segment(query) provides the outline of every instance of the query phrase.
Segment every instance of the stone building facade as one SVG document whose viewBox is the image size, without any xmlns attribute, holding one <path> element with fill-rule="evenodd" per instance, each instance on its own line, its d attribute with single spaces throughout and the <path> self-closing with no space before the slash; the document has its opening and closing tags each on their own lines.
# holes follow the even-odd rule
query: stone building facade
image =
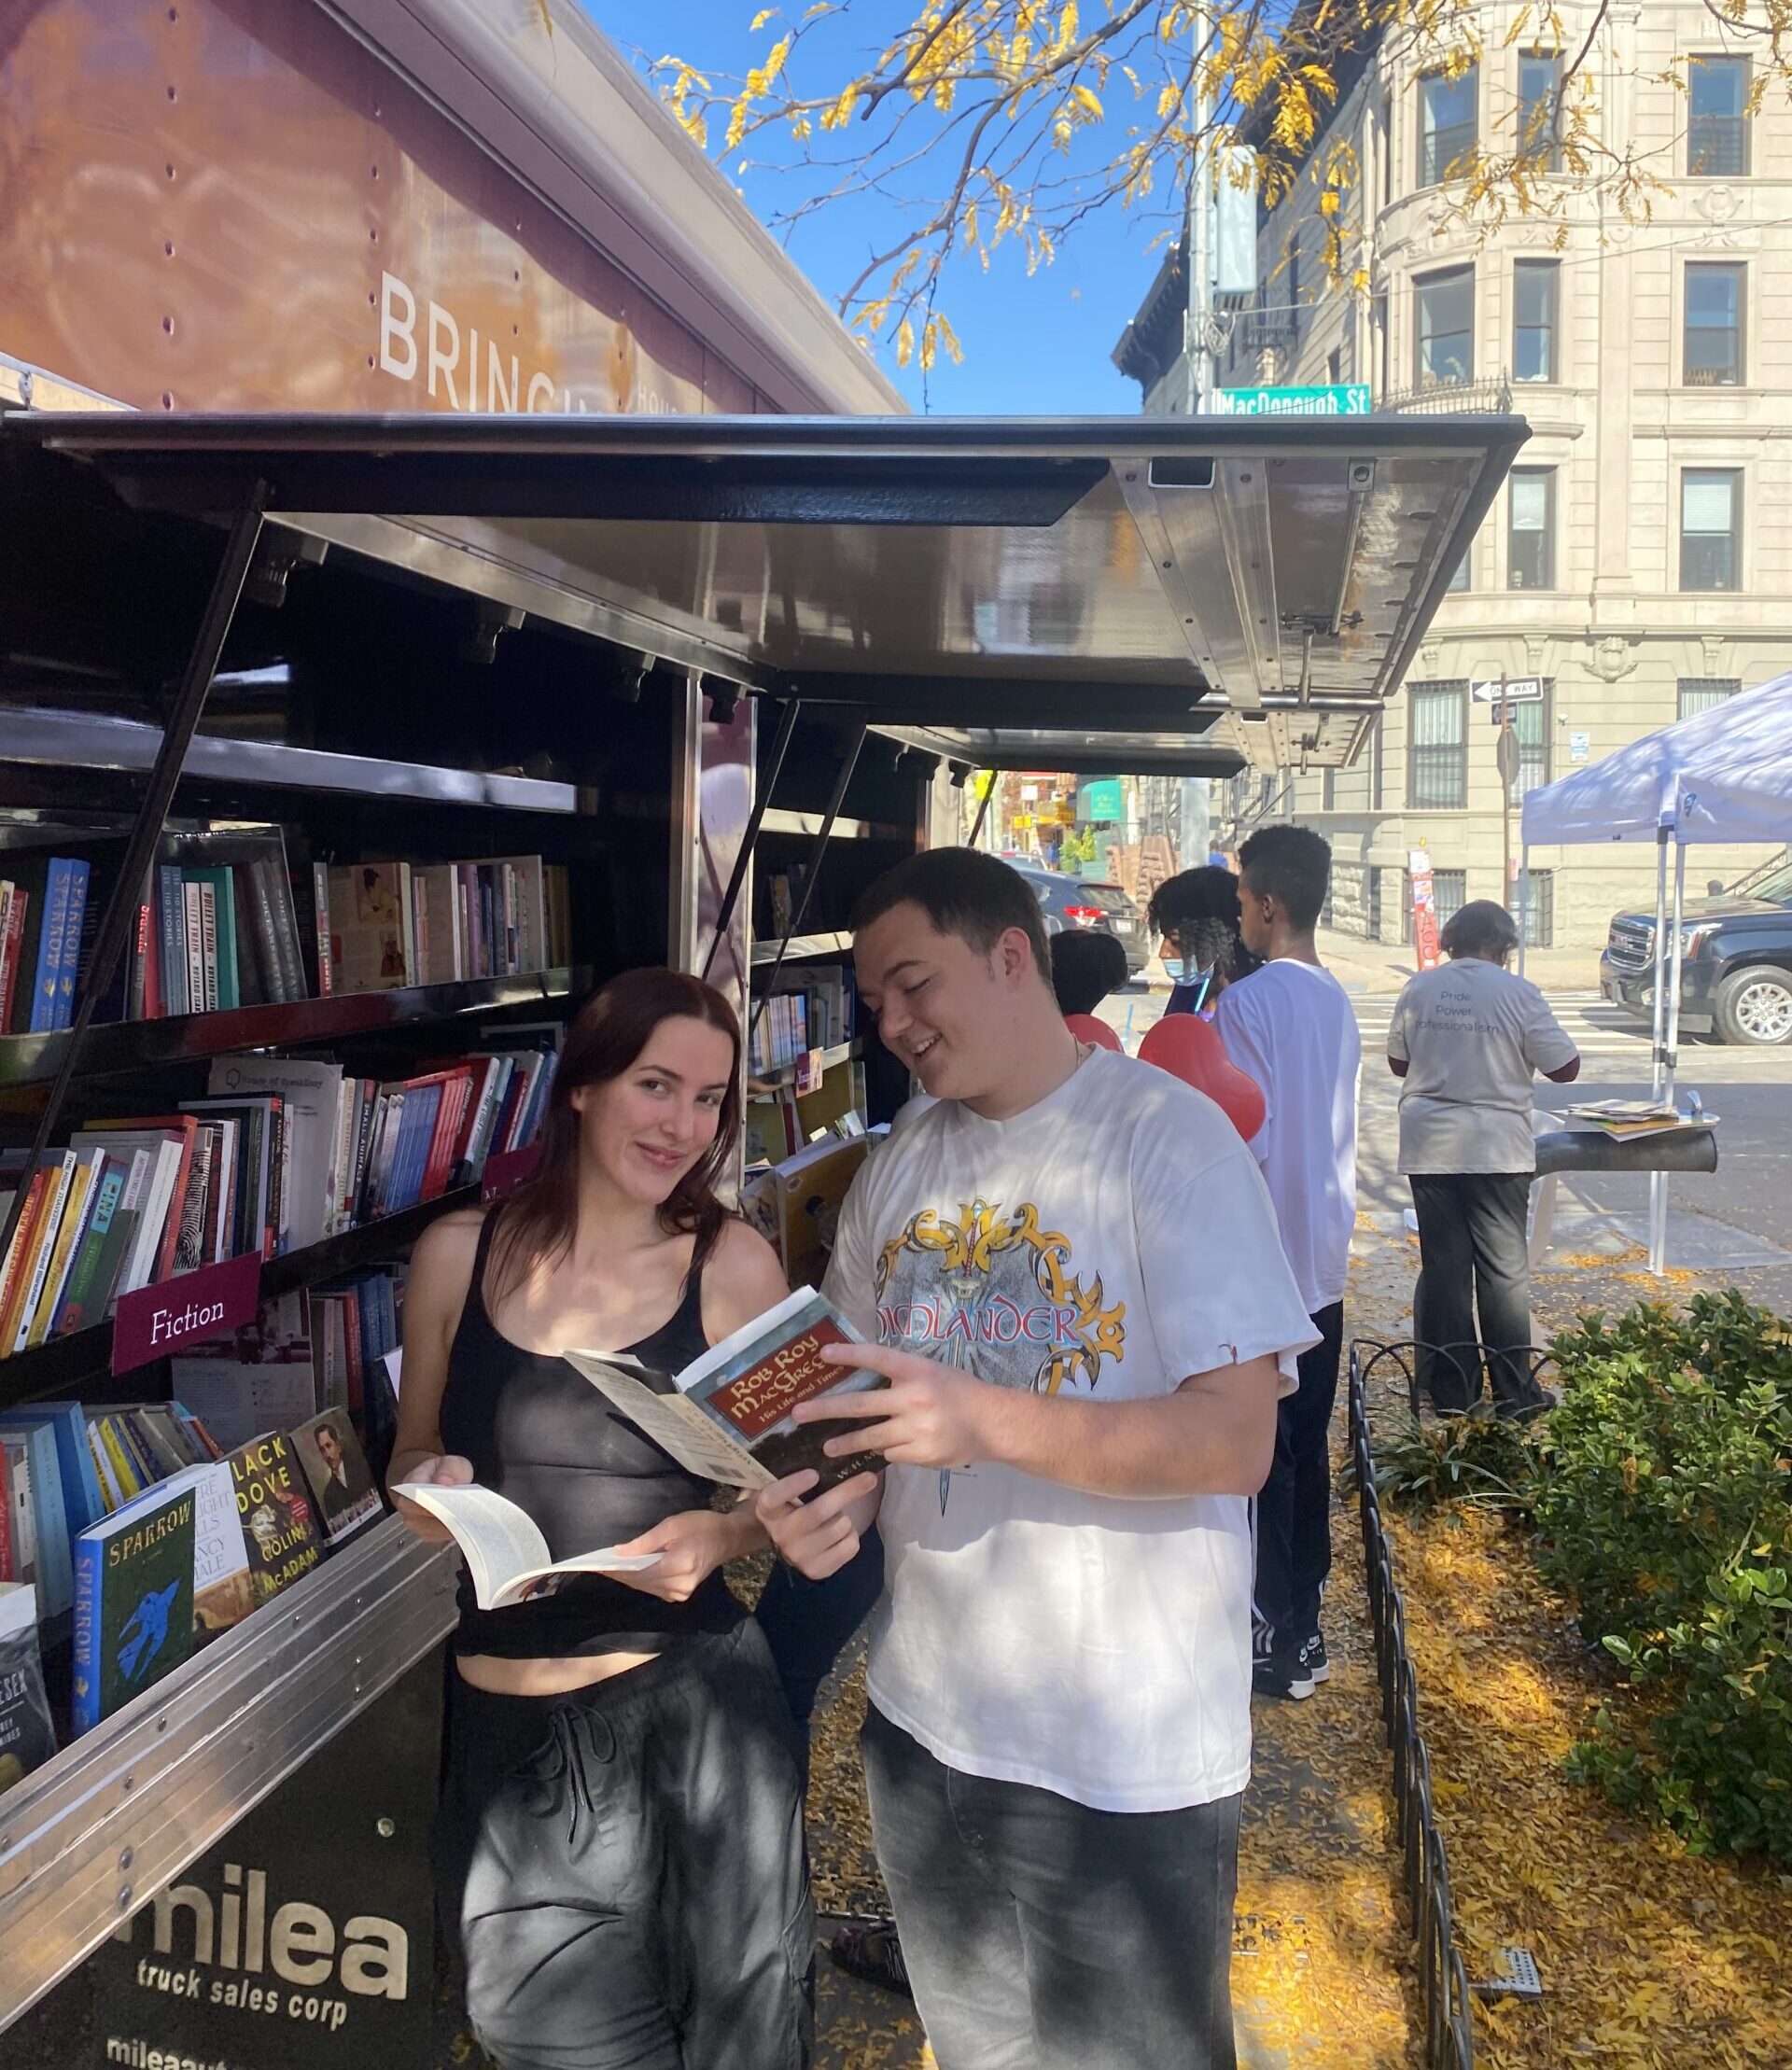
<svg viewBox="0 0 1792 2070">
<path fill-rule="evenodd" d="M 1752 51 L 1695 0 L 1619 0 L 1593 47 L 1600 133 L 1634 140 L 1659 181 L 1648 222 L 1632 225 L 1595 194 L 1568 194 L 1559 218 L 1518 215 L 1478 230 L 1455 208 L 1449 165 L 1472 145 L 1509 152 L 1520 124 L 1547 118 L 1558 63 L 1528 48 L 1515 6 L 1481 7 L 1481 62 L 1456 81 L 1379 52 L 1349 85 L 1312 160 L 1341 137 L 1356 150 L 1363 176 L 1343 205 L 1365 222 L 1365 294 L 1333 287 L 1323 266 L 1315 183 L 1306 179 L 1260 226 L 1260 290 L 1223 315 L 1215 385 L 1367 383 L 1380 411 L 1512 408 L 1533 433 L 1483 525 L 1379 735 L 1350 770 L 1232 781 L 1214 814 L 1221 837 L 1261 817 L 1295 817 L 1327 832 L 1337 858 L 1333 924 L 1390 942 L 1406 930 L 1408 852 L 1429 852 L 1442 908 L 1503 892 L 1502 798 L 1491 710 L 1468 695 L 1474 679 L 1541 678 L 1546 696 L 1519 709 L 1520 790 L 1591 762 L 1642 734 L 1792 667 L 1792 116 L 1782 91 L 1750 112 Z M 1597 947 L 1616 908 L 1653 903 L 1653 858 L 1631 848 L 1537 850 L 1526 929 L 1537 945 Z M 1176 303 L 1186 295 L 1173 254 L 1115 356 L 1155 411 L 1186 410 L 1190 385 Z M 1766 860 L 1762 851 L 1709 850 L 1692 856 L 1688 888 L 1736 878 Z M 1565 40 L 1576 49 L 1591 9 L 1563 8 Z"/>
</svg>

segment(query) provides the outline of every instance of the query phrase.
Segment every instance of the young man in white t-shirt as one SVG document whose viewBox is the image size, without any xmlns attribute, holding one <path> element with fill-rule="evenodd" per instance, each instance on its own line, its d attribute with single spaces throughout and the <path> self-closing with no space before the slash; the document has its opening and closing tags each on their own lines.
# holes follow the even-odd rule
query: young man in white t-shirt
<svg viewBox="0 0 1792 2070">
<path fill-rule="evenodd" d="M 1255 1508 L 1256 1566 L 1253 1631 L 1253 1686 L 1261 1696 L 1305 1699 L 1330 1673 L 1320 1620 L 1323 1589 L 1331 1567 L 1329 1433 L 1341 1360 L 1344 1301 L 1356 1202 L 1355 1146 L 1361 1042 L 1353 1009 L 1342 987 L 1319 961 L 1314 934 L 1329 884 L 1330 848 L 1322 836 L 1307 828 L 1278 824 L 1254 832 L 1239 850 L 1240 930 L 1246 948 L 1264 962 L 1221 995 L 1214 1021 L 1231 1061 L 1259 1084 L 1266 1102 L 1265 1121 L 1251 1141 L 1277 1212 L 1282 1247 L 1320 1341 L 1300 1357 L 1298 1391 L 1280 1404 L 1275 1458 Z"/>
<path fill-rule="evenodd" d="M 858 1428 L 831 1448 L 879 1450 L 890 1463 L 805 1503 L 815 1476 L 797 1475 L 760 1497 L 760 1514 L 784 1558 L 816 1579 L 843 1567 L 875 1517 L 885 1543 L 886 1580 L 871 1632 L 864 1758 L 875 1838 L 917 2000 L 941 2070 L 1232 2070 L 1229 1960 L 1239 1803 L 1249 1769 L 1250 1547 L 1246 1509 L 1273 1451 L 1276 1400 L 1313 1332 L 1278 1244 L 1270 1204 L 1254 1163 L 1218 1108 L 1162 1070 L 1076 1042 L 1057 1008 L 1038 907 L 1024 883 L 996 860 L 957 848 L 913 857 L 873 888 L 855 917 L 858 988 L 884 1040 L 938 1101 L 870 1158 L 845 1201 L 826 1290 L 877 1348 L 864 1355 L 890 1385 L 848 1404 Z"/>
</svg>

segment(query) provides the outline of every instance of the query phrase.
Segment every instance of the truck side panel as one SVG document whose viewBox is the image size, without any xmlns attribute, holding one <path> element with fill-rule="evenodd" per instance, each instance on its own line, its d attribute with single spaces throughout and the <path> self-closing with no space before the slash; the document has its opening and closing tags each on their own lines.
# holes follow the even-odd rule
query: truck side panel
<svg viewBox="0 0 1792 2070">
<path fill-rule="evenodd" d="M 754 387 L 432 104 L 311 0 L 0 0 L 0 351 L 137 408 L 172 410 L 749 411 L 765 406 Z"/>
</svg>

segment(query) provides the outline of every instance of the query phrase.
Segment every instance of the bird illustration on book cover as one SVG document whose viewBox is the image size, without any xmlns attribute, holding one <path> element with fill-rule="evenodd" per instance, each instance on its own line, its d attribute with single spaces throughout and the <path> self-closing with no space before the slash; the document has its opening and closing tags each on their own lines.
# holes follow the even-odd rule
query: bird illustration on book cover
<svg viewBox="0 0 1792 2070">
<path fill-rule="evenodd" d="M 124 1682 L 136 1680 L 140 1667 L 147 1675 L 149 1667 L 162 1648 L 169 1635 L 171 1612 L 182 1587 L 178 1578 L 160 1589 L 147 1590 L 121 1629 L 116 1657 Z"/>
</svg>

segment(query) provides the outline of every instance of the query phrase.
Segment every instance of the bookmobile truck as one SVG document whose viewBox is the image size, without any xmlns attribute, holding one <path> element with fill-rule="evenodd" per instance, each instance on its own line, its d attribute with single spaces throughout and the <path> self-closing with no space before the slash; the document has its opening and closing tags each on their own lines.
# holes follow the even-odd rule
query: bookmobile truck
<svg viewBox="0 0 1792 2070">
<path fill-rule="evenodd" d="M 0 1028 L 0 1143 L 41 1154 L 99 1113 L 154 1113 L 204 1089 L 219 1059 L 274 1051 L 385 1079 L 528 1037 L 614 969 L 660 959 L 707 972 L 754 1011 L 845 958 L 845 916 L 866 881 L 921 842 L 971 767 L 1202 773 L 1344 763 L 1361 750 L 1525 433 L 1512 419 L 953 421 L 914 419 L 715 173 L 567 0 L 0 0 L 0 860 L 45 849 L 91 861 L 90 926 L 64 1026 Z M 385 1518 L 78 1738 L 68 1735 L 68 1620 L 41 1630 L 61 1750 L 0 1796 L 0 2049 L 96 2063 L 427 2064 L 440 2056 L 427 1849 L 453 1563 Z M 343 989 L 310 939 L 300 985 L 204 1011 L 131 1017 L 142 888 L 175 832 L 277 828 L 297 896 L 342 857 L 524 858 L 566 885 L 565 910 L 527 968 L 407 970 L 377 990 Z M 403 1252 L 434 1215 L 514 1182 L 497 1156 L 427 1198 L 252 1260 L 215 1302 L 210 1280 L 133 1294 L 216 1336 L 285 1295 L 329 1286 Z M 165 1401 L 167 1343 L 119 1312 L 0 1357 L 0 1407 Z M 871 1031 L 833 1024 L 828 1044 L 763 1072 L 799 1132 L 849 1103 L 887 1112 L 903 1089 Z"/>
</svg>

